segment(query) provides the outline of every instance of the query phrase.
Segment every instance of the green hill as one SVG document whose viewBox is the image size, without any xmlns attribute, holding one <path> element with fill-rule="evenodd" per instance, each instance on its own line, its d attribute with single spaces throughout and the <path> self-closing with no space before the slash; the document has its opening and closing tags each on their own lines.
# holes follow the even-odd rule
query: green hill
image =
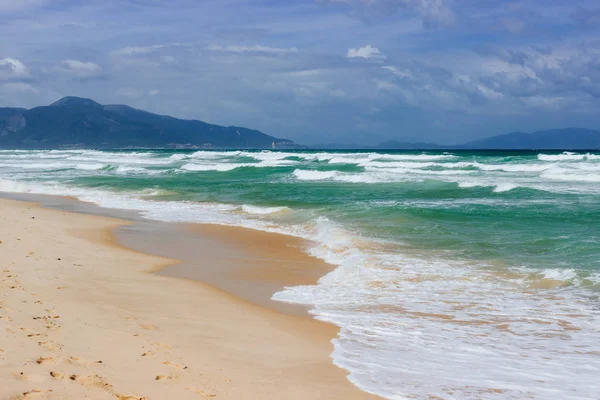
<svg viewBox="0 0 600 400">
<path fill-rule="evenodd" d="M 240 127 L 225 127 L 194 120 L 184 120 L 151 113 L 122 105 L 102 105 L 92 100 L 75 97 L 65 97 L 50 105 L 30 109 L 14 108 L 0 108 L 0 148 L 119 148 L 132 147 L 207 148 L 298 148 L 292 141 L 273 137 L 256 130 Z"/>
</svg>

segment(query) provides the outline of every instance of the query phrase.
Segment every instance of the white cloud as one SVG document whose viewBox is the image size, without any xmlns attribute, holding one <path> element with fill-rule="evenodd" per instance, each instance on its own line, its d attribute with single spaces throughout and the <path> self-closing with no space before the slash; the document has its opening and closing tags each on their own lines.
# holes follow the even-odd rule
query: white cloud
<svg viewBox="0 0 600 400">
<path fill-rule="evenodd" d="M 395 75 L 408 79 L 414 79 L 414 76 L 410 70 L 406 69 L 399 68 L 395 66 L 383 66 L 382 68 L 391 72 Z"/>
<path fill-rule="evenodd" d="M 160 49 L 166 47 L 166 45 L 153 45 L 155 46 L 135 47 L 126 47 L 116 50 L 111 53 L 114 56 L 132 56 L 144 54 L 148 54 Z"/>
<path fill-rule="evenodd" d="M 84 62 L 77 60 L 70 59 L 62 61 L 61 63 L 64 70 L 69 73 L 77 77 L 82 78 L 89 78 L 97 76 L 101 74 L 102 68 L 97 64 L 90 62 Z"/>
<path fill-rule="evenodd" d="M 445 0 L 413 0 L 411 1 L 406 1 L 405 3 L 416 9 L 422 16 L 424 27 L 431 28 L 441 25 L 450 25 L 456 22 L 457 17 L 453 11 L 448 6 Z"/>
<path fill-rule="evenodd" d="M 180 66 L 180 60 L 186 58 L 186 54 L 194 47 L 188 43 L 170 43 L 168 44 L 161 44 L 139 47 L 123 47 L 110 53 L 111 61 L 114 67 L 118 70 L 128 67 L 142 68 L 143 67 L 160 67 L 161 65 L 176 66 Z M 166 53 L 168 52 L 174 52 L 179 48 L 179 57 L 176 58 L 172 55 Z"/>
<path fill-rule="evenodd" d="M 21 94 L 38 94 L 39 90 L 29 84 L 22 82 L 9 82 L 0 86 L 0 91 L 4 93 Z"/>
<path fill-rule="evenodd" d="M 126 97 L 131 98 L 137 98 L 141 97 L 144 93 L 141 91 L 135 88 L 131 87 L 122 87 L 118 89 L 117 89 L 116 93 L 117 95 Z"/>
<path fill-rule="evenodd" d="M 450 25 L 456 22 L 457 17 L 454 11 L 450 8 L 451 2 L 447 0 L 318 0 L 324 3 L 341 3 L 350 6 L 359 17 L 369 19 L 388 16 L 398 12 L 408 15 L 415 13 L 420 16 L 424 27 L 429 28 L 434 28 L 440 26 Z"/>
<path fill-rule="evenodd" d="M 132 57 L 149 54 L 153 53 L 161 49 L 172 47 L 191 47 L 190 43 L 171 43 L 169 44 L 163 44 L 147 46 L 137 47 L 125 47 L 111 52 L 111 56 L 122 57 Z"/>
<path fill-rule="evenodd" d="M 352 48 L 348 49 L 347 56 L 349 58 L 377 59 L 382 60 L 386 58 L 380 51 L 378 48 L 372 47 L 371 45 L 367 45 L 359 48 Z"/>
<path fill-rule="evenodd" d="M 160 90 L 150 90 L 148 93 L 149 96 L 155 96 L 159 94 L 160 94 Z"/>
<path fill-rule="evenodd" d="M 298 51 L 297 47 L 285 48 L 280 48 L 257 45 L 251 46 L 243 46 L 231 45 L 227 46 L 211 45 L 206 49 L 213 51 L 221 51 L 239 53 L 259 53 L 276 54 L 280 54 L 297 53 Z"/>
<path fill-rule="evenodd" d="M 374 80 L 377 89 L 380 90 L 384 90 L 391 91 L 399 88 L 398 87 L 398 86 L 391 82 L 383 80 L 377 79 Z"/>
<path fill-rule="evenodd" d="M 24 78 L 29 77 L 29 68 L 23 63 L 19 60 L 14 58 L 4 58 L 0 60 L 0 79 L 3 75 L 7 78 Z"/>
<path fill-rule="evenodd" d="M 161 56 L 160 60 L 165 64 L 173 65 L 177 65 L 178 63 L 177 59 L 172 56 L 168 55 L 164 55 L 166 56 Z"/>
</svg>

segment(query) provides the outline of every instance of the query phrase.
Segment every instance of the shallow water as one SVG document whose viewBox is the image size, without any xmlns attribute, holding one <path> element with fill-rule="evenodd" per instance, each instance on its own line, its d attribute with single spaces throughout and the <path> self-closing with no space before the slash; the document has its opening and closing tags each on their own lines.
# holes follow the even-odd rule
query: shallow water
<svg viewBox="0 0 600 400">
<path fill-rule="evenodd" d="M 212 222 L 280 232 L 316 240 L 312 253 L 339 267 L 321 279 L 318 285 L 287 288 L 273 297 L 277 300 L 310 304 L 316 317 L 338 324 L 342 329 L 333 355 L 335 363 L 351 371 L 350 379 L 363 389 L 387 398 L 502 399 L 598 399 L 600 374 L 600 153 L 476 152 L 396 152 L 106 151 L 68 150 L 62 151 L 0 151 L 0 191 L 72 195 L 108 208 L 139 210 L 146 218 L 168 221 Z"/>
</svg>

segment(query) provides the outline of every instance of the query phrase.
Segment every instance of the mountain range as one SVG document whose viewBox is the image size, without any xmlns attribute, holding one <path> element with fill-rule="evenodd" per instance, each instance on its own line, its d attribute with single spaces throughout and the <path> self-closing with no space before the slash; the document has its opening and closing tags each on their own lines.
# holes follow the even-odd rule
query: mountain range
<svg viewBox="0 0 600 400">
<path fill-rule="evenodd" d="M 428 143 L 410 143 L 394 141 L 389 141 L 381 143 L 374 147 L 378 149 L 402 149 L 439 150 L 452 149 L 459 150 L 463 149 L 480 150 L 495 150 L 499 149 L 504 150 L 600 150 L 600 131 L 596 130 L 576 128 L 567 128 L 563 129 L 558 129 L 539 131 L 531 133 L 517 132 L 499 135 L 454 146 L 446 146 Z"/>
<path fill-rule="evenodd" d="M 0 148 L 138 148 L 142 147 L 155 148 L 163 147 L 168 148 L 293 148 L 298 147 L 292 141 L 273 137 L 257 130 L 232 126 L 227 127 L 210 124 L 196 120 L 185 120 L 151 113 L 123 105 L 102 105 L 90 99 L 74 97 L 65 97 L 48 106 L 36 107 L 28 110 L 21 108 L 0 108 Z"/>
<path fill-rule="evenodd" d="M 143 111 L 124 105 L 102 105 L 90 99 L 75 97 L 65 97 L 47 106 L 41 106 L 30 109 L 18 108 L 0 108 L 0 148 L 11 149 L 94 148 L 152 148 L 233 149 L 290 149 L 307 148 L 287 139 L 277 138 L 256 130 L 232 126 L 226 127 L 195 120 L 185 120 Z M 560 150 L 589 150 L 600 149 L 600 131 L 580 128 L 566 128 L 529 133 L 517 132 L 500 135 L 455 146 L 448 146 L 429 143 L 414 143 L 394 141 L 386 141 L 369 149 L 404 150 L 439 150 L 482 149 L 525 150 L 529 149 Z M 365 149 L 370 147 L 350 144 L 329 144 L 309 147 L 328 149 Z"/>
</svg>

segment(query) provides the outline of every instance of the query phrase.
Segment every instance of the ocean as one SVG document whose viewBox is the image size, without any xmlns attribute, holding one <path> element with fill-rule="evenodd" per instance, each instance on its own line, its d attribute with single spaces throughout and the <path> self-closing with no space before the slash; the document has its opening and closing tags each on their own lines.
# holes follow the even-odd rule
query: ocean
<svg viewBox="0 0 600 400">
<path fill-rule="evenodd" d="M 146 218 L 164 221 L 228 224 L 288 234 L 313 240 L 314 246 L 308 251 L 337 267 L 313 286 L 288 287 L 273 296 L 274 300 L 311 305 L 315 317 L 341 327 L 332 356 L 335 363 L 350 372 L 349 379 L 362 389 L 389 399 L 600 399 L 600 152 L 410 152 L 338 151 L 183 151 L 152 150 L 126 151 L 54 150 L 49 151 L 0 151 L 0 191 L 74 196 L 107 208 L 135 210 Z"/>
</svg>

